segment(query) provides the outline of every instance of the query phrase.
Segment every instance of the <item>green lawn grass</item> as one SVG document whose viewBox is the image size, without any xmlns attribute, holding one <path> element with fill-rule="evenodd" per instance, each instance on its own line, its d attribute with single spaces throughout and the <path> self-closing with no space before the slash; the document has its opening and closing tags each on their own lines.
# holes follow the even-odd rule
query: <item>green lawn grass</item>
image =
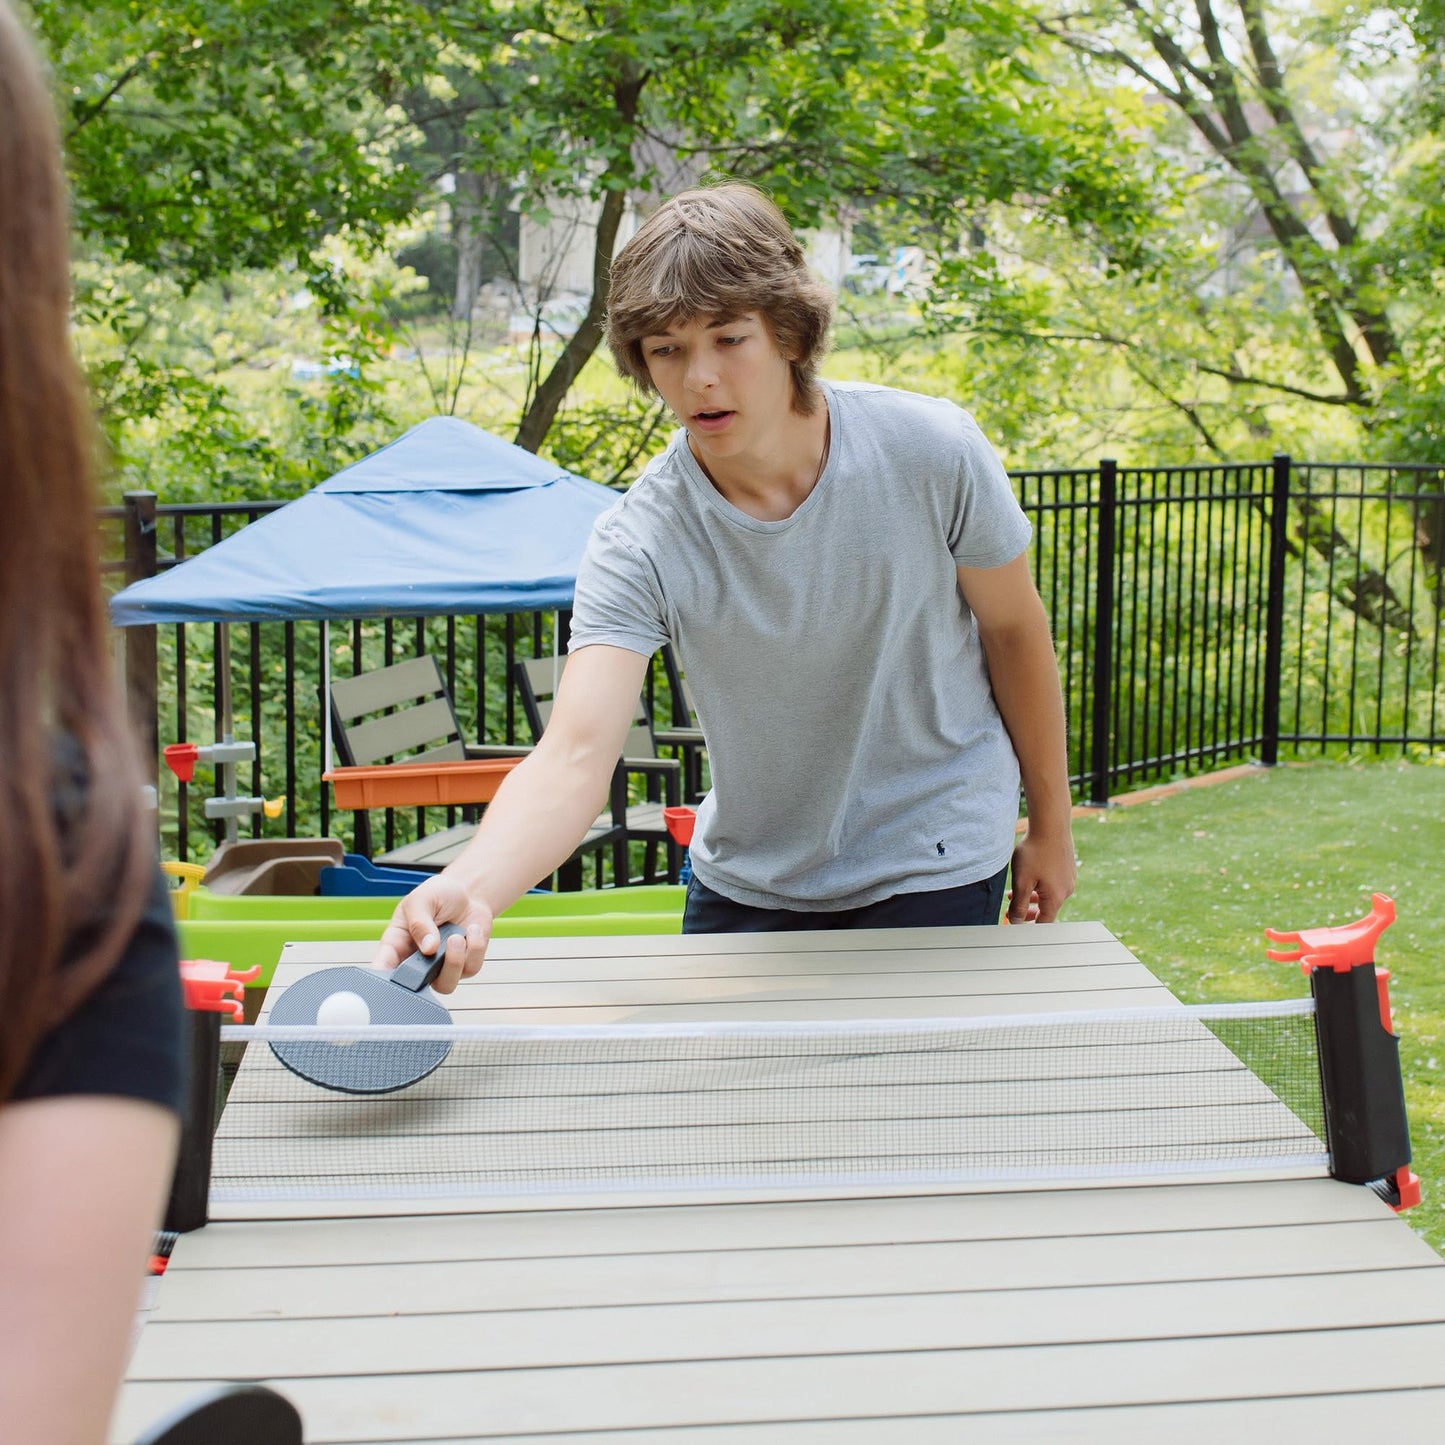
<svg viewBox="0 0 1445 1445">
<path fill-rule="evenodd" d="M 1372 890 L 1392 896 L 1399 914 L 1377 949 L 1377 963 L 1389 969 L 1407 1095 L 1415 1169 L 1422 1181 L 1423 1203 L 1403 1217 L 1438 1251 L 1445 1255 L 1445 861 L 1445 767 L 1437 763 L 1372 762 L 1291 764 L 1140 803 L 1087 813 L 1074 822 L 1080 867 L 1077 891 L 1063 917 L 1103 921 L 1184 1003 L 1226 1002 L 1306 996 L 1309 986 L 1296 966 L 1266 960 L 1263 928 L 1297 929 L 1346 922 L 1368 913 Z"/>
</svg>

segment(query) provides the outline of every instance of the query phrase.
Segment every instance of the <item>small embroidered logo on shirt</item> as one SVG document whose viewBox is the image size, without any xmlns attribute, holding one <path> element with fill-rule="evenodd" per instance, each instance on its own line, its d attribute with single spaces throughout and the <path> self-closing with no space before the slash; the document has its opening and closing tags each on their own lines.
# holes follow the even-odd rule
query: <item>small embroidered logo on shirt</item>
<svg viewBox="0 0 1445 1445">
<path fill-rule="evenodd" d="M 936 844 L 937 852 L 940 857 L 945 856 L 946 850 L 944 842 L 940 841 Z"/>
</svg>

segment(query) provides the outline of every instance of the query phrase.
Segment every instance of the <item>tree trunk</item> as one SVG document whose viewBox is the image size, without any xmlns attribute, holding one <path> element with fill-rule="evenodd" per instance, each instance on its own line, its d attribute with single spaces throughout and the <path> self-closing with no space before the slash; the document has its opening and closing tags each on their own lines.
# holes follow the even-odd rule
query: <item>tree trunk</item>
<svg viewBox="0 0 1445 1445">
<path fill-rule="evenodd" d="M 457 248 L 457 270 L 453 301 L 450 313 L 454 321 L 467 321 L 474 309 L 481 282 L 482 261 L 485 247 L 484 225 L 488 215 L 486 177 L 474 171 L 458 171 L 452 200 L 453 216 L 453 232 Z"/>
<path fill-rule="evenodd" d="M 544 440 L 569 389 L 601 341 L 610 285 L 610 265 L 618 231 L 626 203 L 625 190 L 608 188 L 605 192 L 596 230 L 591 301 L 585 316 L 558 359 L 537 388 L 520 423 L 515 439 L 516 444 L 535 453 Z"/>
<path fill-rule="evenodd" d="M 603 200 L 597 223 L 593 262 L 593 287 L 588 311 L 558 359 L 532 397 L 521 420 L 515 440 L 516 444 L 534 453 L 540 448 L 568 391 L 602 339 L 603 325 L 610 289 L 610 270 L 617 235 L 625 209 L 628 184 L 632 176 L 630 158 L 614 161 L 601 178 Z M 641 96 L 648 78 L 646 72 L 637 73 L 630 63 L 624 63 L 612 84 L 615 109 L 629 135 L 635 131 Z"/>
<path fill-rule="evenodd" d="M 1307 140 L 1284 89 L 1283 75 L 1268 32 L 1264 9 L 1256 0 L 1238 0 L 1256 75 L 1252 78 L 1231 58 L 1212 0 L 1196 0 L 1194 5 L 1208 64 L 1195 64 L 1160 16 L 1139 0 L 1121 0 L 1141 37 L 1172 77 L 1172 87 L 1138 59 L 1115 47 L 1101 51 L 1054 30 L 1075 48 L 1112 59 L 1151 83 L 1186 116 L 1208 145 L 1248 187 L 1302 291 L 1321 342 L 1352 403 L 1364 401 L 1359 355 L 1343 321 L 1348 316 L 1372 362 L 1380 366 L 1398 352 L 1398 342 L 1382 309 L 1364 302 L 1366 277 L 1357 274 L 1351 244 L 1359 232 L 1353 217 L 1347 214 L 1333 177 Z M 1270 162 L 1270 135 L 1281 139 L 1328 223 L 1339 250 L 1328 251 L 1313 234 L 1299 205 L 1283 191 Z M 1260 129 L 1251 115 L 1245 97 L 1252 90 L 1257 92 L 1274 127 Z"/>
<path fill-rule="evenodd" d="M 1414 633 L 1414 619 L 1382 571 L 1365 564 L 1352 543 L 1333 525 L 1319 501 L 1306 496 L 1297 500 L 1302 542 L 1327 565 L 1333 577 L 1332 594 L 1336 601 L 1371 625 L 1402 634 Z"/>
</svg>

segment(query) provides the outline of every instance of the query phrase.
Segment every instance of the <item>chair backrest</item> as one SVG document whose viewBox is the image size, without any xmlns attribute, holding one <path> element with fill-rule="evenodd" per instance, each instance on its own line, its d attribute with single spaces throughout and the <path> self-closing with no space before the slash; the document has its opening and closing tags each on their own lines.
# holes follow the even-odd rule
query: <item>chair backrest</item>
<svg viewBox="0 0 1445 1445">
<path fill-rule="evenodd" d="M 514 681 L 524 713 L 532 730 L 534 741 L 539 741 L 552 710 L 565 658 L 542 657 L 530 659 L 519 659 L 514 665 Z M 643 697 L 639 695 L 632 725 L 625 740 L 622 756 L 626 759 L 656 759 L 658 755 L 650 717 Z"/>
<path fill-rule="evenodd" d="M 334 738 L 343 763 L 358 766 L 396 761 L 441 761 L 464 760 L 467 754 L 451 699 L 434 656 L 424 656 L 353 677 L 333 681 L 330 688 Z"/>
<path fill-rule="evenodd" d="M 699 727 L 697 713 L 686 677 L 670 644 L 661 649 L 663 663 L 673 702 L 673 726 L 681 728 Z"/>
</svg>

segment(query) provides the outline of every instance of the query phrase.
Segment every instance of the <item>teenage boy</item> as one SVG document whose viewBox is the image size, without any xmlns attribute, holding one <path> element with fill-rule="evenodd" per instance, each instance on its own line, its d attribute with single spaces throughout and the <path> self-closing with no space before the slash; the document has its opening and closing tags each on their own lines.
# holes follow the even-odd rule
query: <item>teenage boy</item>
<svg viewBox="0 0 1445 1445">
<path fill-rule="evenodd" d="M 380 966 L 436 944 L 436 923 L 463 922 L 436 985 L 444 993 L 480 969 L 493 918 L 570 855 L 601 810 L 653 653 L 670 641 L 684 662 L 707 742 L 713 787 L 697 813 L 685 932 L 997 923 L 1011 861 L 1010 922 L 1053 920 L 1075 884 L 1062 702 L 1047 618 L 1026 564 L 1029 529 L 1000 464 L 970 416 L 949 402 L 874 386 L 827 383 L 816 376 L 832 317 L 832 294 L 808 273 L 802 251 L 777 208 L 753 187 L 732 184 L 684 192 L 663 205 L 622 249 L 613 266 L 607 341 L 623 374 L 663 399 L 683 428 L 620 501 L 597 521 L 577 582 L 568 659 L 544 738 L 503 785 L 463 855 L 400 902 L 375 959 Z M 1020 782 L 1027 802 L 1028 832 L 1015 844 Z"/>
</svg>

